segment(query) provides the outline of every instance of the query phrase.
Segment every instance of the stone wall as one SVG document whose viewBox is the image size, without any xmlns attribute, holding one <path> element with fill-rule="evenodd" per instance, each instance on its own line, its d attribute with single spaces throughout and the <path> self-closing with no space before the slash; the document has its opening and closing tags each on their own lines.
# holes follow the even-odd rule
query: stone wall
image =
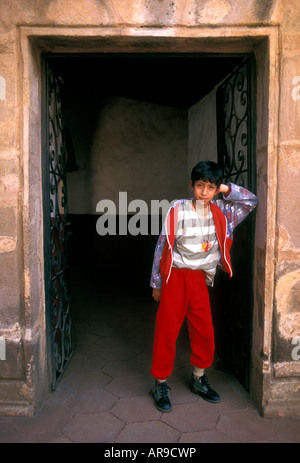
<svg viewBox="0 0 300 463">
<path fill-rule="evenodd" d="M 300 322 L 300 273 L 299 269 L 300 259 L 300 199 L 297 193 L 299 181 L 300 167 L 300 129 L 299 124 L 300 114 L 300 30 L 299 5 L 295 2 L 281 2 L 278 6 L 278 17 L 281 27 L 279 87 L 279 108 L 278 159 L 276 169 L 277 178 L 275 199 L 277 204 L 276 217 L 276 238 L 274 287 L 275 293 L 273 313 L 272 348 L 271 360 L 274 374 L 271 384 L 267 407 L 267 413 L 283 415 L 294 413 L 299 413 L 300 395 Z"/>
<path fill-rule="evenodd" d="M 104 0 L 54 0 L 29 2 L 25 0 L 3 0 L 0 5 L 0 282 L 0 335 L 5 341 L 5 351 L 1 346 L 0 369 L 0 413 L 5 414 L 33 414 L 48 391 L 44 280 L 41 140 L 41 52 L 146 51 L 220 53 L 255 53 L 257 64 L 257 172 L 259 204 L 257 215 L 255 259 L 255 292 L 253 338 L 253 365 L 251 391 L 260 410 L 267 416 L 300 414 L 300 362 L 296 343 L 300 332 L 299 275 L 300 250 L 298 185 L 300 174 L 299 160 L 300 144 L 299 122 L 300 102 L 300 25 L 298 0 L 153 0 L 134 1 Z"/>
</svg>

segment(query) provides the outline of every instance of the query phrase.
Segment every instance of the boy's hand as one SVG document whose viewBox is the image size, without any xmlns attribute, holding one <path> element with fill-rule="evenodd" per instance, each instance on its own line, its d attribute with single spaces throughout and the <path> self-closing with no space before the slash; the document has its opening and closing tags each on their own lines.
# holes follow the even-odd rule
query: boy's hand
<svg viewBox="0 0 300 463">
<path fill-rule="evenodd" d="M 228 195 L 230 191 L 230 186 L 224 185 L 226 184 L 221 184 L 219 188 L 216 193 L 216 194 L 220 193 L 224 193 L 222 194 Z"/>
<path fill-rule="evenodd" d="M 161 290 L 161 289 L 154 288 L 152 292 L 152 296 L 156 302 L 160 302 Z"/>
</svg>

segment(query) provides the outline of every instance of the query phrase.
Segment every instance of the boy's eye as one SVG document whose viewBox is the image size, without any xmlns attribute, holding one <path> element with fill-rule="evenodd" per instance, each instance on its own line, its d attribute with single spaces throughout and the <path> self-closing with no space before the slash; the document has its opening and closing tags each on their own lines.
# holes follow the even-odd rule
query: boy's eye
<svg viewBox="0 0 300 463">
<path fill-rule="evenodd" d="M 201 188 L 205 185 L 202 183 L 197 183 L 197 185 L 196 186 L 200 188 Z M 215 186 L 211 185 L 209 185 L 209 189 L 211 190 L 215 190 L 216 189 Z"/>
</svg>

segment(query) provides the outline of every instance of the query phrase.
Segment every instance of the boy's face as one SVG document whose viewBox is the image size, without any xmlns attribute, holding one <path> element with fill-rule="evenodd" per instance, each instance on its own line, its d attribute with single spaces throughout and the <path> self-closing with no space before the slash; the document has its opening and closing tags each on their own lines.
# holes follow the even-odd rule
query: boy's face
<svg viewBox="0 0 300 463">
<path fill-rule="evenodd" d="M 213 199 L 217 192 L 217 185 L 208 181 L 200 180 L 194 181 L 194 185 L 190 182 L 192 190 L 193 190 L 194 197 L 196 200 L 200 200 L 204 202 L 204 206 L 207 206 L 212 199 Z"/>
</svg>

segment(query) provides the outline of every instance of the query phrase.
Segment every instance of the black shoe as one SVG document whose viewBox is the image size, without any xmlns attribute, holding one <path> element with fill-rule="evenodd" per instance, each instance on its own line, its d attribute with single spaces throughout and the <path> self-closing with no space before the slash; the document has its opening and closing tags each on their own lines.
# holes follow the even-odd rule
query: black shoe
<svg viewBox="0 0 300 463">
<path fill-rule="evenodd" d="M 218 393 L 212 389 L 210 385 L 206 376 L 206 375 L 200 376 L 202 377 L 197 377 L 192 374 L 192 379 L 191 388 L 192 392 L 193 392 L 199 395 L 205 400 L 212 403 L 216 403 L 220 401 L 220 397 Z"/>
<path fill-rule="evenodd" d="M 168 386 L 166 381 L 161 383 L 156 380 L 154 389 L 151 391 L 152 395 L 153 396 L 155 401 L 155 405 L 158 410 L 162 412 L 169 412 L 172 410 L 172 406 L 169 397 L 169 390 L 172 389 Z"/>
</svg>

